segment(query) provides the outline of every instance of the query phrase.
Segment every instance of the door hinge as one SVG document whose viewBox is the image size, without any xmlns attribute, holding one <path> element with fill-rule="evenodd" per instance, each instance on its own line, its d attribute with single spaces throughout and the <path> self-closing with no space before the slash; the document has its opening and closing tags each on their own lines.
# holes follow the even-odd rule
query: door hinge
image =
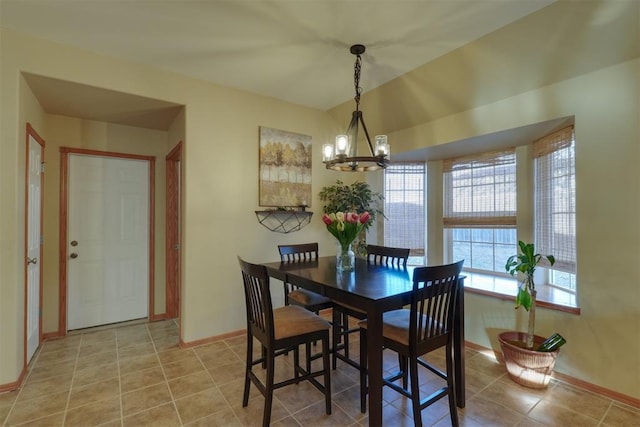
<svg viewBox="0 0 640 427">
<path fill-rule="evenodd" d="M 43 173 L 45 172 L 45 162 L 41 162 L 41 166 L 40 170 L 41 168 L 40 172 Z"/>
<path fill-rule="evenodd" d="M 44 235 L 41 235 L 40 238 L 40 245 L 43 245 L 44 243 Z"/>
</svg>

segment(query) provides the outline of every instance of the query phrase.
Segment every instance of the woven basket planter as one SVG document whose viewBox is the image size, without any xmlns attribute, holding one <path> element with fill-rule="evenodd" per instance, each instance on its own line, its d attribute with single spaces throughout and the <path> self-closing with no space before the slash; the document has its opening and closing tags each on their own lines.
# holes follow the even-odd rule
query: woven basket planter
<svg viewBox="0 0 640 427">
<path fill-rule="evenodd" d="M 527 334 L 522 332 L 505 332 L 499 334 L 498 338 L 501 348 L 507 371 L 511 379 L 517 383 L 527 387 L 539 389 L 547 387 L 551 377 L 559 350 L 551 352 L 541 352 L 529 350 L 510 343 L 513 342 L 526 342 Z M 534 349 L 543 342 L 545 338 L 534 335 Z"/>
</svg>

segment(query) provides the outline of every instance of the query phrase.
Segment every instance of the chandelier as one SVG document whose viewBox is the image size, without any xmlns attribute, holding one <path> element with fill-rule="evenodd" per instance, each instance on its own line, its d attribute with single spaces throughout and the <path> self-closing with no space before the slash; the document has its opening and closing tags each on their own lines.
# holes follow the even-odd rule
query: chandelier
<svg viewBox="0 0 640 427">
<path fill-rule="evenodd" d="M 365 45 L 357 44 L 350 47 L 350 52 L 356 56 L 354 67 L 354 80 L 356 108 L 352 115 L 346 134 L 336 135 L 335 145 L 329 144 L 323 144 L 323 161 L 327 169 L 342 171 L 351 171 L 356 172 L 371 171 L 386 168 L 390 163 L 389 158 L 390 150 L 386 135 L 376 135 L 374 147 L 363 119 L 362 111 L 360 111 L 360 96 L 363 89 L 359 86 L 362 63 L 361 56 L 365 51 Z M 371 156 L 357 156 L 357 150 L 359 123 L 362 127 Z"/>
</svg>

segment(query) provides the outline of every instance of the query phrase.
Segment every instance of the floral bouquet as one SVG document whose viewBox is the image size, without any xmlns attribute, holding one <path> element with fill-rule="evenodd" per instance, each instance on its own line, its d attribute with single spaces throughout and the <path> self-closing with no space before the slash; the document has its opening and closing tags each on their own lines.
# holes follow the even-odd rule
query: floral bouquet
<svg viewBox="0 0 640 427">
<path fill-rule="evenodd" d="M 360 214 L 353 212 L 335 212 L 337 213 L 323 214 L 322 219 L 326 225 L 327 229 L 338 241 L 340 245 L 340 251 L 337 255 L 337 266 L 338 270 L 345 271 L 352 270 L 354 265 L 355 256 L 350 246 L 365 226 L 371 219 L 370 213 L 366 212 Z"/>
</svg>

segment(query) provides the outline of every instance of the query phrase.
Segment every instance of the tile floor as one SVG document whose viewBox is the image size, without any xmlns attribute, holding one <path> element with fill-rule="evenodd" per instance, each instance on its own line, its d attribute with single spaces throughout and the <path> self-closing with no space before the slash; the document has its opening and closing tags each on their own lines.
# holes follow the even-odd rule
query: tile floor
<svg viewBox="0 0 640 427">
<path fill-rule="evenodd" d="M 174 320 L 148 324 L 137 324 L 70 335 L 62 339 L 45 342 L 31 364 L 23 387 L 17 391 L 0 394 L 0 422 L 4 426 L 24 425 L 33 426 L 252 426 L 261 424 L 263 397 L 252 387 L 249 407 L 241 408 L 245 338 L 238 337 L 182 351 L 177 345 L 177 328 Z M 640 411 L 615 401 L 554 380 L 547 390 L 538 391 L 522 387 L 509 380 L 503 368 L 492 357 L 467 348 L 467 400 L 465 409 L 459 411 L 461 426 L 581 426 L 640 426 Z M 333 413 L 325 416 L 322 394 L 306 382 L 276 390 L 272 415 L 272 426 L 367 426 L 366 414 L 359 413 L 358 372 L 342 363 L 332 375 Z M 413 426 L 408 400 L 385 387 L 384 426 Z M 446 399 L 423 411 L 423 423 L 430 426 L 450 426 Z M 278 359 L 276 375 L 291 372 L 292 354 Z M 423 390 L 439 386 L 438 379 L 424 374 Z M 393 369 L 396 358 L 391 352 L 385 358 L 385 368 Z M 443 364 L 442 353 L 429 357 L 435 364 Z"/>
</svg>

